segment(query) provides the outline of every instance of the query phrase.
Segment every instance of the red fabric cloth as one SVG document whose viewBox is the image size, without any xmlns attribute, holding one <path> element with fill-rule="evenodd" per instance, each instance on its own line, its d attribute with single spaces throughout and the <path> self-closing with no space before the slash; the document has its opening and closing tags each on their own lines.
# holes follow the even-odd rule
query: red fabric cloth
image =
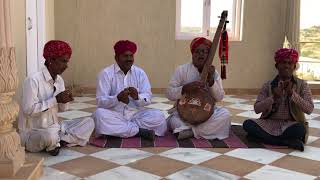
<svg viewBox="0 0 320 180">
<path fill-rule="evenodd" d="M 274 59 L 276 63 L 277 63 L 286 59 L 290 59 L 292 63 L 296 64 L 297 63 L 299 59 L 299 55 L 297 51 L 295 49 L 289 48 L 281 48 L 279 49 L 275 52 Z"/>
<path fill-rule="evenodd" d="M 211 47 L 212 43 L 211 41 L 205 38 L 201 37 L 196 37 L 198 38 L 193 39 L 190 45 L 190 49 L 192 54 L 196 48 L 200 45 L 203 44 L 207 46 L 209 48 Z"/>
<path fill-rule="evenodd" d="M 226 70 L 226 65 L 224 64 L 228 64 L 228 57 L 229 49 L 228 38 L 228 34 L 226 30 L 225 29 L 226 26 L 225 26 L 220 38 L 219 47 L 219 56 L 221 64 L 221 77 L 222 79 L 226 79 L 227 75 Z"/>
<path fill-rule="evenodd" d="M 220 38 L 219 47 L 219 57 L 220 59 L 222 64 L 228 64 L 228 58 L 229 48 L 228 39 L 228 35 L 227 31 L 224 31 L 221 36 Z"/>
<path fill-rule="evenodd" d="M 117 42 L 114 46 L 114 50 L 116 55 L 119 55 L 127 51 L 129 51 L 134 54 L 136 53 L 137 49 L 137 45 L 135 43 L 128 40 L 121 40 Z"/>
<path fill-rule="evenodd" d="M 70 58 L 72 53 L 72 50 L 68 43 L 60 40 L 52 40 L 50 41 L 49 41 L 45 44 L 43 52 L 43 57 L 46 59 L 51 58 L 55 58 L 63 56 L 67 56 L 69 61 Z"/>
</svg>

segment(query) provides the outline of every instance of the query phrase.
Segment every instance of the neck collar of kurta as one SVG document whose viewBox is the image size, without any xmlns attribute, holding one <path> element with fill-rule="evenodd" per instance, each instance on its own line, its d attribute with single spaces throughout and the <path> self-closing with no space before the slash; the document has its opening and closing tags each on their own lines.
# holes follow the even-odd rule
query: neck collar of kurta
<svg viewBox="0 0 320 180">
<path fill-rule="evenodd" d="M 124 73 L 121 69 L 117 63 L 114 64 L 114 69 L 116 73 L 120 72 Z M 130 71 L 131 73 L 131 70 L 136 66 L 132 65 L 130 69 L 127 73 L 127 75 Z"/>
<path fill-rule="evenodd" d="M 48 82 L 54 82 L 54 81 L 50 73 L 47 68 L 46 66 L 45 69 L 44 67 L 42 71 L 44 76 L 44 77 L 47 83 Z"/>
<path fill-rule="evenodd" d="M 194 66 L 194 64 L 192 62 L 190 63 L 191 65 L 196 71 L 197 72 L 200 74 L 201 74 L 196 66 Z"/>
</svg>

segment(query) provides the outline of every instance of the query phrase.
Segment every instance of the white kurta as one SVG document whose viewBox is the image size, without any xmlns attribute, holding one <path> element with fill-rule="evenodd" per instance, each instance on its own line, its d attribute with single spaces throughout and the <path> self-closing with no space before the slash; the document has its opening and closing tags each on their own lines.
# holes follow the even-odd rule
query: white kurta
<svg viewBox="0 0 320 180">
<path fill-rule="evenodd" d="M 37 152 L 45 149 L 48 151 L 60 146 L 59 141 L 63 140 L 71 144 L 68 145 L 78 145 L 85 146 L 94 128 L 94 120 L 90 117 L 63 121 L 60 123 L 57 116 L 58 110 L 63 111 L 67 109 L 67 104 L 63 104 L 57 103 L 55 96 L 65 90 L 64 82 L 61 76 L 58 75 L 55 81 L 52 78 L 46 67 L 39 72 L 35 73 L 32 77 L 28 77 L 24 82 L 22 96 L 21 110 L 19 116 L 18 128 L 22 143 L 29 152 Z"/>
<path fill-rule="evenodd" d="M 97 87 L 96 98 L 98 107 L 93 116 L 95 120 L 96 128 L 96 133 L 121 137 L 131 137 L 135 135 L 139 132 L 139 128 L 143 128 L 155 131 L 155 134 L 159 136 L 163 136 L 167 130 L 167 126 L 164 114 L 159 110 L 143 108 L 145 106 L 151 104 L 151 98 L 152 96 L 150 83 L 146 74 L 141 68 L 133 65 L 126 75 L 119 67 L 117 63 L 115 63 L 100 72 L 97 78 Z M 129 97 L 129 105 L 118 101 L 117 95 L 127 87 L 133 87 L 137 89 L 139 97 L 139 99 L 135 100 Z"/>
<path fill-rule="evenodd" d="M 198 138 L 213 139 L 217 138 L 219 139 L 223 139 L 228 137 L 231 124 L 231 115 L 229 111 L 225 108 L 215 107 L 213 115 L 205 122 L 199 125 L 195 126 L 189 125 L 183 122 L 180 117 L 176 109 L 173 110 L 168 118 L 168 127 L 175 133 L 188 129 L 192 129 L 195 137 Z M 173 101 L 177 101 L 181 96 L 182 86 L 191 82 L 201 80 L 200 74 L 195 66 L 191 63 L 187 63 L 178 67 L 172 77 L 169 83 L 166 94 L 168 98 Z M 222 86 L 222 81 L 220 76 L 216 70 L 215 75 L 215 81 L 214 85 L 210 88 L 212 95 L 217 102 L 222 100 L 225 93 Z"/>
</svg>

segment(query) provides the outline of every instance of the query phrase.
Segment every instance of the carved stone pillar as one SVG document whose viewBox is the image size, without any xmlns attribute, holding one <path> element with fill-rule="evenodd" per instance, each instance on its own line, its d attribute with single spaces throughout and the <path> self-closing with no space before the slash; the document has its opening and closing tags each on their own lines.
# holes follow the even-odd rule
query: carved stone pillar
<svg viewBox="0 0 320 180">
<path fill-rule="evenodd" d="M 0 179 L 4 178 L 7 179 L 27 179 L 40 177 L 42 170 L 42 159 L 27 158 L 27 162 L 25 165 L 25 151 L 21 144 L 19 135 L 13 127 L 13 123 L 17 118 L 19 110 L 19 105 L 12 99 L 18 86 L 17 69 L 16 67 L 15 50 L 12 43 L 11 34 L 10 0 L 0 0 Z"/>
<path fill-rule="evenodd" d="M 12 124 L 15 120 L 18 114 L 19 110 L 19 106 L 12 98 L 15 93 L 18 84 L 17 77 L 17 73 L 15 61 L 15 53 L 14 48 L 1 47 L 0 50 L 0 114 L 0 177 L 4 177 L 13 176 L 20 168 L 24 163 L 25 159 L 25 155 L 24 148 L 21 147 L 20 138 Z"/>
</svg>

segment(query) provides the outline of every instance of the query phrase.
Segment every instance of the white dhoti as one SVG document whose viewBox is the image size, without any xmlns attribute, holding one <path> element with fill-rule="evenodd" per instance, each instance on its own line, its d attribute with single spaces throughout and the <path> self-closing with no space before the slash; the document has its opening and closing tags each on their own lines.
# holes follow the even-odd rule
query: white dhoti
<svg viewBox="0 0 320 180">
<path fill-rule="evenodd" d="M 61 122 L 61 124 L 53 124 L 47 128 L 39 129 L 32 129 L 26 132 L 22 132 L 22 141 L 28 151 L 33 152 L 38 152 L 45 149 L 47 151 L 53 150 L 57 147 L 60 147 L 60 140 L 68 142 L 68 146 L 73 146 L 77 145 L 84 146 L 86 145 L 94 129 L 94 121 L 90 116 L 85 118 L 81 118 L 72 120 L 66 120 Z"/>
<path fill-rule="evenodd" d="M 178 133 L 184 130 L 191 129 L 192 129 L 195 138 L 214 139 L 223 139 L 228 137 L 231 124 L 231 114 L 227 109 L 218 107 L 214 109 L 214 114 L 206 121 L 205 122 L 195 126 L 184 123 L 181 119 L 176 109 L 168 118 L 168 128 L 174 132 L 172 133 Z"/>
<path fill-rule="evenodd" d="M 121 137 L 130 137 L 134 136 L 139 132 L 139 128 L 149 129 L 154 131 L 157 136 L 163 136 L 167 130 L 167 126 L 165 117 L 163 113 L 159 110 L 153 109 L 147 109 L 141 110 L 137 112 L 132 115 L 128 115 L 124 116 L 123 114 L 116 111 L 111 110 L 102 108 L 97 108 L 97 109 L 93 116 L 95 121 L 96 129 L 96 134 L 101 134 L 114 136 Z"/>
</svg>

